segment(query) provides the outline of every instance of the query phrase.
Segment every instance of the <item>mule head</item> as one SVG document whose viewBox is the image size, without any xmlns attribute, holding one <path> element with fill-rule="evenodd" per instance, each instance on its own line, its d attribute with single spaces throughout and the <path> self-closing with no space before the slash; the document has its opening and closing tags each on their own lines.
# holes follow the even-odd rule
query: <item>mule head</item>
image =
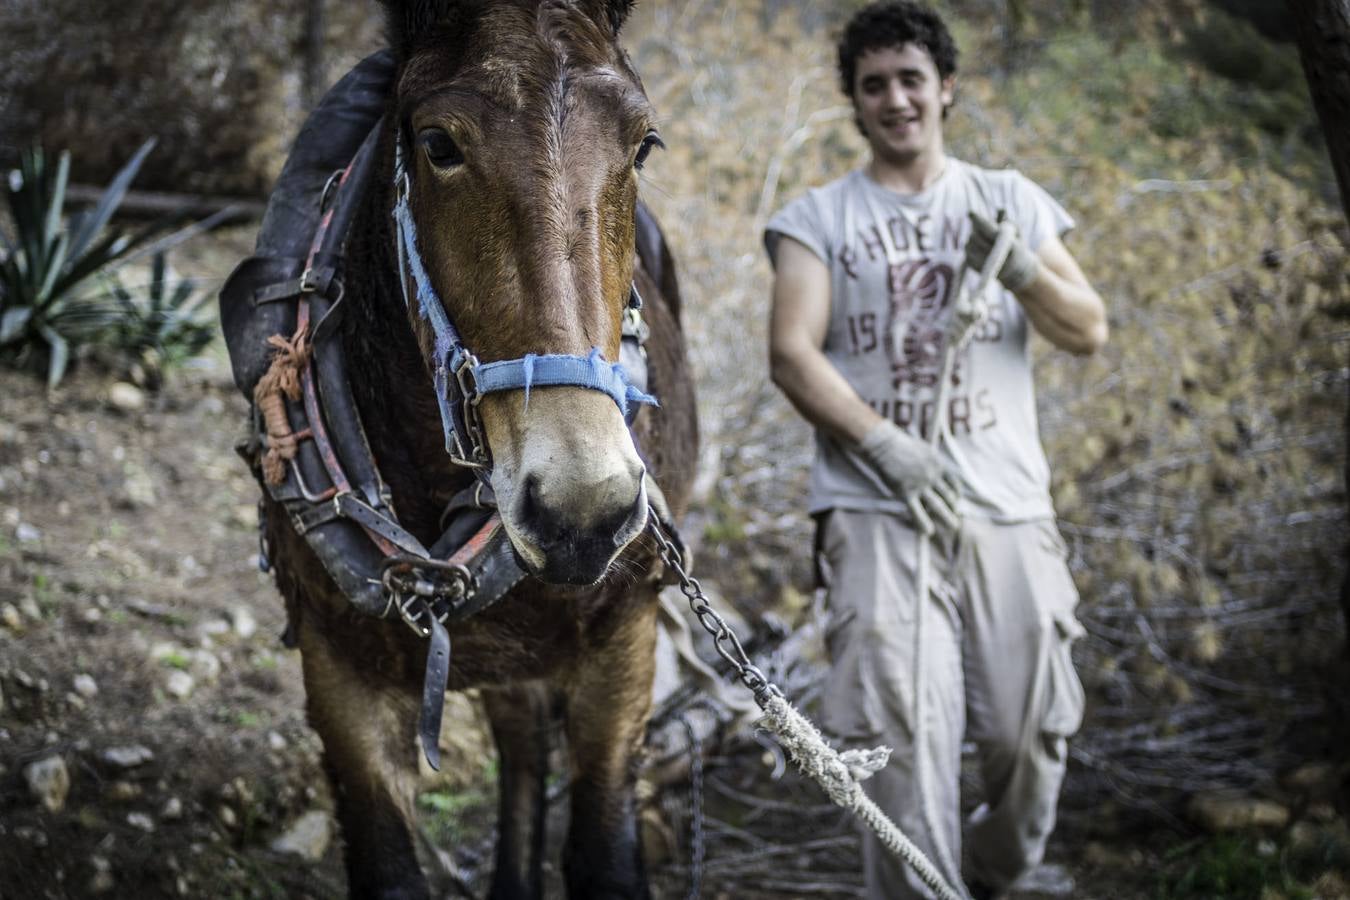
<svg viewBox="0 0 1350 900">
<path fill-rule="evenodd" d="M 657 140 L 653 112 L 616 36 L 631 3 L 596 0 L 506 0 L 496 3 L 441 0 L 390 1 L 390 34 L 402 57 L 396 97 L 397 121 L 410 185 L 409 203 L 428 275 L 464 342 L 483 363 L 533 354 L 589 355 L 595 347 L 609 361 L 618 361 L 622 319 L 633 278 L 637 171 Z M 547 581 L 582 585 L 597 581 L 646 524 L 645 471 L 617 404 L 603 392 L 557 385 L 484 396 L 479 408 L 493 463 L 491 480 L 508 534 L 527 568 Z M 429 361 L 433 341 L 416 314 L 410 318 Z"/>
</svg>

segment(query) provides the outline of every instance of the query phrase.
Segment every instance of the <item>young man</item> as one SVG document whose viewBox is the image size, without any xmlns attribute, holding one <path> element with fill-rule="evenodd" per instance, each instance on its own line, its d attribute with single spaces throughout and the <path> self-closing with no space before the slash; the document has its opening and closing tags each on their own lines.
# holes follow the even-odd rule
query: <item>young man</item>
<svg viewBox="0 0 1350 900">
<path fill-rule="evenodd" d="M 1105 307 L 1060 239 L 1074 222 L 1047 193 L 1014 170 L 986 171 L 945 154 L 942 123 L 954 96 L 957 50 L 942 20 L 926 6 L 898 0 L 867 5 L 850 20 L 839 43 L 839 73 L 872 154 L 868 165 L 793 201 L 768 223 L 765 240 L 775 266 L 770 362 L 775 382 L 817 430 L 818 451 L 811 475 L 810 511 L 818 517 L 822 571 L 830 593 L 832 667 L 822 708 L 826 728 L 850 745 L 888 744 L 896 749 L 889 766 L 863 786 L 960 890 L 959 770 L 963 733 L 977 745 L 987 800 L 969 821 L 970 892 L 994 896 L 1042 859 L 1066 762 L 1066 739 L 1080 724 L 1084 697 L 1070 657 L 1070 642 L 1082 632 L 1072 613 L 1078 600 L 1052 514 L 1047 463 L 1039 443 L 1029 349 L 1031 328 L 1070 353 L 1091 354 L 1107 340 Z M 1018 229 L 988 316 L 954 359 L 938 447 L 929 444 L 962 263 L 979 272 L 989 255 L 1003 215 Z M 916 878 L 869 835 L 863 842 L 869 897 L 928 896 Z M 935 527 L 928 573 L 919 573 L 920 544 Z"/>
</svg>

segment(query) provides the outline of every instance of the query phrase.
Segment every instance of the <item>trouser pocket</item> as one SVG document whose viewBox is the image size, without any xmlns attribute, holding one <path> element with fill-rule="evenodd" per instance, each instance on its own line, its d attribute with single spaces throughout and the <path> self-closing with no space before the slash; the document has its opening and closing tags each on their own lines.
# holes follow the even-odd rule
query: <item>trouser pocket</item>
<svg viewBox="0 0 1350 900">
<path fill-rule="evenodd" d="M 1072 644 L 1086 633 L 1084 628 L 1071 613 L 1056 613 L 1053 618 L 1054 634 L 1049 650 L 1047 694 L 1042 730 L 1048 734 L 1059 737 L 1067 737 L 1076 733 L 1082 724 L 1085 706 L 1085 692 L 1072 660 Z"/>
</svg>

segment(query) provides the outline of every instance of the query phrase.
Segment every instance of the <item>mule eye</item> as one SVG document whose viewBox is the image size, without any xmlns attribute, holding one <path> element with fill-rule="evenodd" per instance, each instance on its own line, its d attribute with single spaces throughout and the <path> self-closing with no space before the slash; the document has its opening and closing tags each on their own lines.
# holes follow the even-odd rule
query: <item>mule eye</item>
<svg viewBox="0 0 1350 900">
<path fill-rule="evenodd" d="M 462 153 L 455 142 L 445 130 L 438 128 L 427 128 L 418 133 L 418 142 L 422 147 L 432 165 L 442 169 L 457 166 L 465 161 Z"/>
<path fill-rule="evenodd" d="M 639 147 L 633 163 L 635 169 L 642 169 L 647 158 L 653 147 L 665 147 L 664 143 L 656 132 L 650 131 L 644 138 Z"/>
</svg>

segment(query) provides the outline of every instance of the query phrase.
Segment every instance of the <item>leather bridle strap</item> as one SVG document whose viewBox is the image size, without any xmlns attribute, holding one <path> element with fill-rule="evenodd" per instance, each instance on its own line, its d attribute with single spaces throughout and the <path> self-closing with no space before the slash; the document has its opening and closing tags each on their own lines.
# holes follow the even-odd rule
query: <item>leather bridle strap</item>
<svg viewBox="0 0 1350 900">
<path fill-rule="evenodd" d="M 433 379 L 444 432 L 445 448 L 454 462 L 480 470 L 480 477 L 492 464 L 477 412 L 478 401 L 489 392 L 524 389 L 527 399 L 532 386 L 574 386 L 605 393 L 626 414 L 630 403 L 658 404 L 655 398 L 633 386 L 621 364 L 608 362 L 597 347 L 586 356 L 555 354 L 525 356 L 483 364 L 467 349 L 438 295 L 427 272 L 418 246 L 417 231 L 409 206 L 410 182 L 400 137 L 396 137 L 394 216 L 401 288 L 406 307 L 412 310 L 415 301 L 420 315 L 433 331 Z M 641 301 L 635 289 L 630 292 L 630 305 L 636 307 Z"/>
</svg>

